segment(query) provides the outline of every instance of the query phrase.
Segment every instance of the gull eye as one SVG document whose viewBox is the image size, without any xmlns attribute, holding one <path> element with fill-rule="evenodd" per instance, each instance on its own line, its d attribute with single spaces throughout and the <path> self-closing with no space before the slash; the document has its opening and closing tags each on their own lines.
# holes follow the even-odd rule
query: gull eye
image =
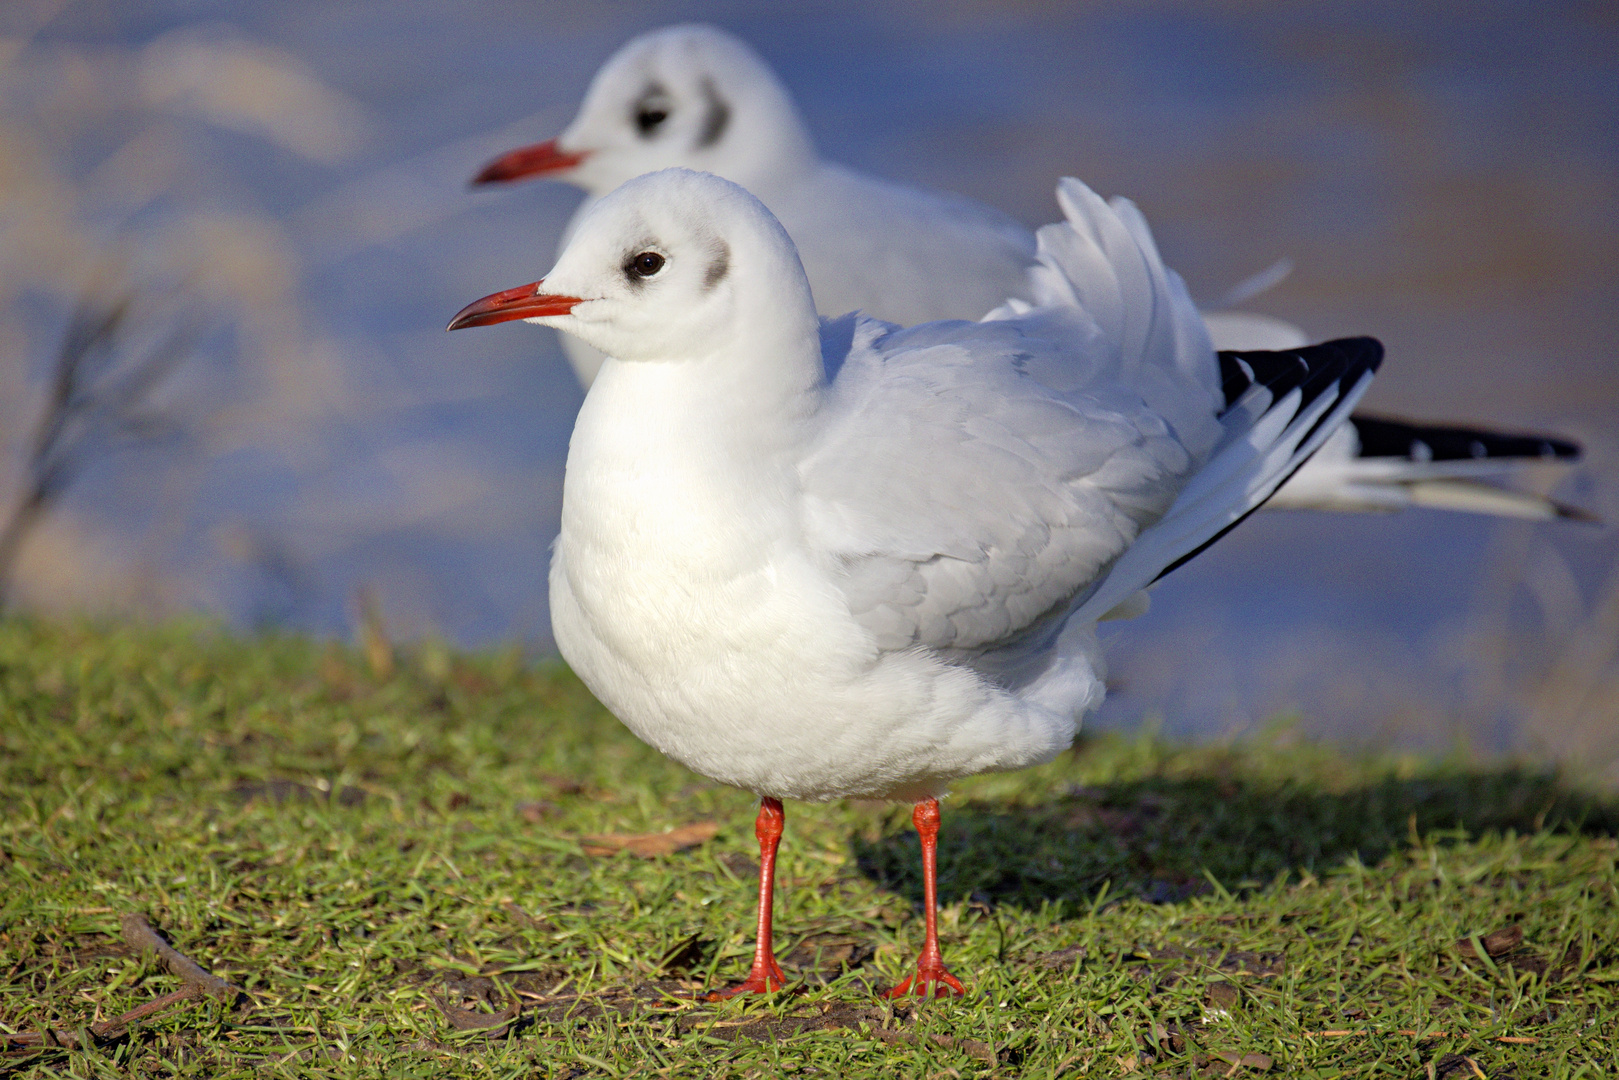
<svg viewBox="0 0 1619 1080">
<path fill-rule="evenodd" d="M 672 113 L 673 98 L 660 83 L 654 81 L 648 83 L 632 106 L 631 117 L 641 138 L 653 139 Z"/>
<path fill-rule="evenodd" d="M 635 120 L 639 133 L 643 136 L 650 136 L 668 117 L 669 113 L 667 109 L 654 107 L 644 107 L 637 110 Z"/>
<path fill-rule="evenodd" d="M 633 276 L 641 278 L 648 278 L 659 272 L 665 263 L 664 257 L 653 251 L 644 251 L 632 257 L 627 268 Z"/>
</svg>

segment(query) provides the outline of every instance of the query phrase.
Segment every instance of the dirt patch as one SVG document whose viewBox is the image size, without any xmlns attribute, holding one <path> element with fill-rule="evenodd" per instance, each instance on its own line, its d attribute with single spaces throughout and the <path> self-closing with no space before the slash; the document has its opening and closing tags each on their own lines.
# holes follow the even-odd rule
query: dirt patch
<svg viewBox="0 0 1619 1080">
<path fill-rule="evenodd" d="M 1506 967 L 1518 971 L 1530 972 L 1546 981 L 1561 981 L 1584 969 L 1585 959 L 1580 946 L 1570 944 L 1558 957 L 1552 957 L 1525 940 L 1521 925 L 1511 924 L 1485 935 L 1459 939 L 1452 946 L 1462 964 L 1476 968 L 1489 965 Z"/>
</svg>

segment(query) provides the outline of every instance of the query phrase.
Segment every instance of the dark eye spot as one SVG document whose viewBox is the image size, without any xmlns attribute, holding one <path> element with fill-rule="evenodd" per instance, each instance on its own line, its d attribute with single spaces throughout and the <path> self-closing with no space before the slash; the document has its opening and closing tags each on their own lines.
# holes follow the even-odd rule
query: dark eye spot
<svg viewBox="0 0 1619 1080">
<path fill-rule="evenodd" d="M 659 272 L 665 263 L 665 258 L 656 252 L 645 251 L 632 256 L 626 268 L 631 276 L 637 278 L 648 278 Z"/>
<path fill-rule="evenodd" d="M 639 133 L 644 136 L 649 136 L 667 119 L 669 114 L 666 109 L 656 108 L 643 108 L 636 111 L 635 120 Z"/>
<path fill-rule="evenodd" d="M 633 106 L 632 117 L 640 137 L 649 139 L 655 136 L 660 128 L 669 118 L 672 108 L 672 99 L 664 87 L 655 81 L 647 84 Z"/>
</svg>

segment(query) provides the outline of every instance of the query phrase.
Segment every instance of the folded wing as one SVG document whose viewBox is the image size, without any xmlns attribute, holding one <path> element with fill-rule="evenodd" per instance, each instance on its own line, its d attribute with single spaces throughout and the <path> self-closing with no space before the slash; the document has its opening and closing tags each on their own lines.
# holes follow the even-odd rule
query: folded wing
<svg viewBox="0 0 1619 1080">
<path fill-rule="evenodd" d="M 1058 189 L 1067 222 L 1041 230 L 1039 260 L 1029 280 L 1035 304 L 1010 305 L 980 323 L 937 323 L 906 330 L 864 319 L 827 327 L 837 373 L 822 435 L 802 465 L 806 522 L 813 549 L 825 552 L 856 616 L 887 650 L 914 646 L 969 651 L 994 648 L 1073 606 L 1148 527 L 1159 521 L 1226 434 L 1217 417 L 1223 404 L 1215 357 L 1200 319 L 1178 278 L 1162 266 L 1140 214 L 1122 199 L 1110 206 L 1074 180 Z"/>
</svg>

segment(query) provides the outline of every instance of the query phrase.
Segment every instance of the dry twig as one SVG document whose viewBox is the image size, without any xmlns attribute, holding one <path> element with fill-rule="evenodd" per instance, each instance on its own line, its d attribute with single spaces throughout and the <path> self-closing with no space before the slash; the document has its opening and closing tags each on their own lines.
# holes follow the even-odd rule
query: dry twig
<svg viewBox="0 0 1619 1080">
<path fill-rule="evenodd" d="M 232 1004 L 244 991 L 226 980 L 212 974 L 170 946 L 142 916 L 135 914 L 124 914 L 120 921 L 126 943 L 135 948 L 156 953 L 171 973 L 180 978 L 198 994 L 212 996 Z"/>
<path fill-rule="evenodd" d="M 622 850 L 643 858 L 673 854 L 701 844 L 713 838 L 720 830 L 719 823 L 712 821 L 699 821 L 658 833 L 589 835 L 579 839 L 585 854 L 595 856 L 610 855 Z"/>
<path fill-rule="evenodd" d="M 483 1013 L 458 1007 L 435 994 L 429 994 L 430 998 L 455 1030 L 462 1031 L 485 1029 L 490 1035 L 499 1034 L 495 1029 L 503 1028 L 518 1018 L 522 1008 L 521 999 L 515 999 L 503 1010 L 493 1013 Z"/>
<path fill-rule="evenodd" d="M 1306 1031 L 1300 1033 L 1307 1037 L 1340 1037 L 1363 1036 L 1372 1033 L 1366 1029 L 1330 1029 L 1326 1030 Z M 1427 1039 L 1447 1038 L 1452 1034 L 1448 1030 L 1422 1031 L 1411 1029 L 1396 1029 L 1391 1033 L 1412 1037 Z M 1487 1038 L 1498 1043 L 1520 1045 L 1534 1045 L 1540 1041 L 1538 1037 L 1522 1036 L 1495 1036 Z"/>
<path fill-rule="evenodd" d="M 142 915 L 126 914 L 120 920 L 125 940 L 132 948 L 156 953 L 171 973 L 182 979 L 185 985 L 181 988 L 113 1018 L 73 1031 L 46 1027 L 37 1032 L 23 1032 L 3 1035 L 7 1049 L 52 1048 L 81 1049 L 121 1037 L 134 1024 L 166 1011 L 179 1004 L 209 995 L 230 1004 L 245 992 L 226 980 L 210 973 L 168 944 Z"/>
</svg>

